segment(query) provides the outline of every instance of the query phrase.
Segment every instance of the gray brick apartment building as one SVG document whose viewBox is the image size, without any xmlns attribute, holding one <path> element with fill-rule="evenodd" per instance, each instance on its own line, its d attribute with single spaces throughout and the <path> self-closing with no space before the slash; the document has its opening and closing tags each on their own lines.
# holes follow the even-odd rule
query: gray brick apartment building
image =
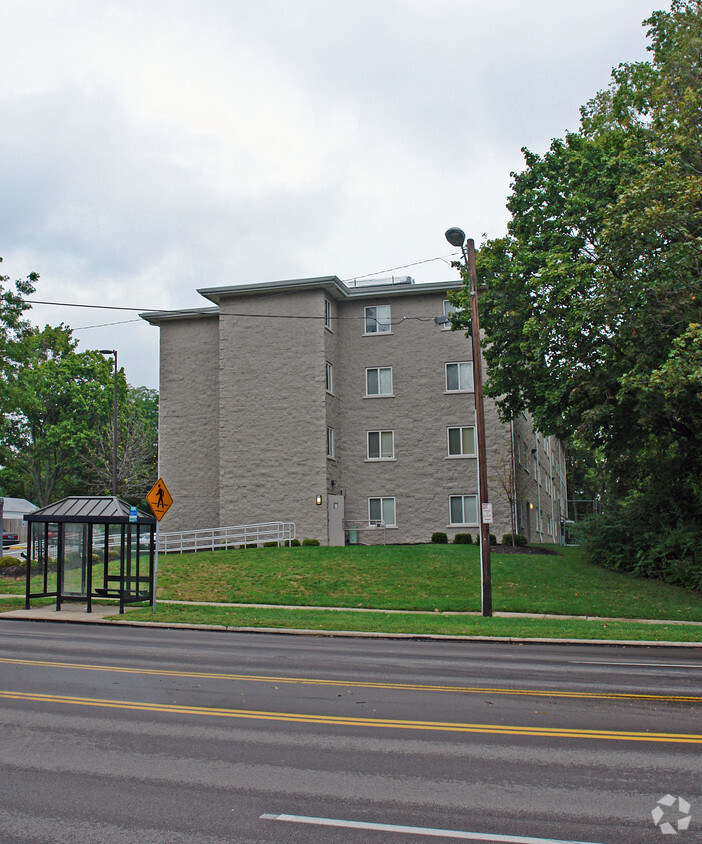
<svg viewBox="0 0 702 844">
<path fill-rule="evenodd" d="M 161 523 L 164 531 L 279 521 L 294 521 L 298 537 L 316 538 L 323 544 L 342 544 L 346 541 L 402 543 L 429 541 L 434 531 L 477 534 L 477 489 L 471 347 L 464 334 L 436 324 L 433 318 L 447 311 L 446 291 L 461 283 L 417 284 L 405 277 L 371 285 L 349 286 L 332 276 L 198 290 L 212 305 L 196 309 L 142 314 L 143 318 L 160 329 L 160 471 L 175 502 Z M 501 423 L 489 398 L 485 406 L 490 497 L 494 511 L 493 534 L 509 533 L 511 499 L 520 531 L 533 542 L 558 541 L 560 513 L 566 508 L 565 455 L 559 441 L 536 434 L 524 416 L 510 424 Z"/>
</svg>

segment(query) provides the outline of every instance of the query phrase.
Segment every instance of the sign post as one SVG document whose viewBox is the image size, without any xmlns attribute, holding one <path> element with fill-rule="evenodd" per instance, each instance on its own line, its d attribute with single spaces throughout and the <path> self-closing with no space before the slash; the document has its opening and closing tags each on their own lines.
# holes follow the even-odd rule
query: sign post
<svg viewBox="0 0 702 844">
<path fill-rule="evenodd" d="M 172 504 L 173 500 L 162 478 L 159 479 L 145 498 L 157 520 L 155 541 L 156 543 L 155 552 L 153 585 L 152 604 L 152 614 L 156 610 L 156 588 L 158 568 L 159 536 L 160 521 Z"/>
</svg>

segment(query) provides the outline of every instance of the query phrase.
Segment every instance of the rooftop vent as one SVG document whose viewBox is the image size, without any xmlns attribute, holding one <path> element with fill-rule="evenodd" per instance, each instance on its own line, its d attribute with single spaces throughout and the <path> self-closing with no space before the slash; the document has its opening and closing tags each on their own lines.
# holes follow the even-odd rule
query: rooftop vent
<svg viewBox="0 0 702 844">
<path fill-rule="evenodd" d="M 415 282 L 412 276 L 404 275 L 402 276 L 394 276 L 378 277 L 370 279 L 354 279 L 347 282 L 349 287 L 363 287 L 376 286 L 403 285 L 414 284 Z"/>
</svg>

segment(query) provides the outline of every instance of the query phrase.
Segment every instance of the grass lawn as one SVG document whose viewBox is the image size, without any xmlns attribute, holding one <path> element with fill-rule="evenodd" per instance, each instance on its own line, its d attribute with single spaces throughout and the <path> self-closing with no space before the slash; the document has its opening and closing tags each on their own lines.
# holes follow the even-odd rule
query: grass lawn
<svg viewBox="0 0 702 844">
<path fill-rule="evenodd" d="M 218 625 L 224 627 L 272 628 L 336 631 L 362 631 L 380 633 L 399 633 L 419 635 L 485 636 L 523 638 L 558 638 L 594 640 L 662 641 L 702 642 L 702 626 L 653 624 L 556 619 L 506 618 L 485 618 L 473 616 L 448 616 L 437 613 L 426 615 L 412 615 L 389 613 L 365 613 L 342 611 L 296 610 L 197 606 L 178 606 L 159 604 L 153 614 L 151 608 L 129 609 L 127 615 L 113 617 L 134 621 Z"/>
<path fill-rule="evenodd" d="M 676 625 L 648 625 L 632 622 L 566 619 L 488 618 L 443 614 L 480 610 L 480 564 L 478 547 L 449 545 L 267 548 L 161 556 L 159 560 L 157 599 L 225 603 L 414 610 L 430 614 L 367 613 L 263 607 L 181 606 L 158 603 L 156 614 L 148 607 L 129 609 L 128 620 L 217 625 L 228 627 L 262 627 L 423 634 L 702 642 L 702 626 Z M 608 618 L 702 621 L 702 593 L 609 571 L 586 562 L 580 548 L 568 547 L 550 555 L 492 554 L 493 611 L 593 616 Z M 25 581 L 1 578 L 0 593 L 24 594 Z M 23 597 L 0 599 L 0 611 L 23 607 Z"/>
<path fill-rule="evenodd" d="M 157 598 L 178 600 L 420 610 L 463 611 L 480 609 L 480 564 L 478 547 L 455 545 L 420 545 L 412 546 L 385 546 L 268 548 L 160 556 Z M 702 593 L 602 569 L 585 561 L 580 547 L 566 547 L 558 555 L 492 554 L 493 609 L 498 611 L 702 621 Z"/>
</svg>

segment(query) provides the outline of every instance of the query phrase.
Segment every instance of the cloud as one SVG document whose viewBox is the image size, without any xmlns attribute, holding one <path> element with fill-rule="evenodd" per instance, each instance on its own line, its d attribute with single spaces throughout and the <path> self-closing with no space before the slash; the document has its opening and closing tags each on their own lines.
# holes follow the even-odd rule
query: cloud
<svg viewBox="0 0 702 844">
<path fill-rule="evenodd" d="M 4 20 L 3 72 L 0 76 L 0 178 L 4 187 L 0 208 L 0 252 L 17 275 L 41 272 L 39 298 L 156 308 L 188 307 L 200 303 L 196 287 L 335 273 L 345 279 L 448 253 L 442 231 L 457 224 L 477 238 L 503 234 L 511 170 L 521 169 L 521 146 L 543 151 L 552 138 L 577 127 L 579 106 L 607 84 L 612 65 L 645 56 L 642 20 L 651 10 L 642 0 L 591 0 L 590 4 L 505 0 L 486 4 L 472 0 L 357 0 L 352 4 L 323 0 L 149 0 L 36 0 L 9 0 Z M 133 384 L 155 374 L 155 328 L 110 328 L 115 343 L 134 349 Z M 79 325 L 103 322 L 71 311 L 37 309 L 37 317 Z M 454 271 L 442 261 L 409 270 L 419 281 L 453 277 Z"/>
</svg>

